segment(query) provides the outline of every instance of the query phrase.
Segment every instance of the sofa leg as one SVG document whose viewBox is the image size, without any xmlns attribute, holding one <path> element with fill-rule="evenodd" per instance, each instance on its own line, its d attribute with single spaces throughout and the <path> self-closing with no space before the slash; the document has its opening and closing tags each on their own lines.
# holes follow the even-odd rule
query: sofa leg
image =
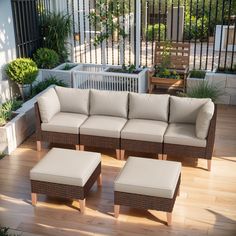
<svg viewBox="0 0 236 236">
<path fill-rule="evenodd" d="M 34 206 L 36 206 L 37 202 L 37 194 L 35 193 L 31 193 L 31 198 L 33 207 Z"/>
<path fill-rule="evenodd" d="M 161 160 L 163 159 L 162 154 L 158 154 L 158 159 Z"/>
<path fill-rule="evenodd" d="M 102 175 L 100 174 L 97 179 L 97 184 L 98 186 L 102 186 Z"/>
<path fill-rule="evenodd" d="M 120 149 L 116 149 L 116 156 L 117 160 L 121 160 L 120 159 L 121 150 Z"/>
<path fill-rule="evenodd" d="M 114 205 L 114 217 L 117 218 L 118 218 L 120 209 L 120 205 Z"/>
<path fill-rule="evenodd" d="M 124 160 L 125 155 L 125 151 L 126 150 L 122 149 L 120 151 L 120 160 Z"/>
<path fill-rule="evenodd" d="M 207 160 L 207 165 L 208 171 L 211 171 L 211 168 L 212 160 Z"/>
<path fill-rule="evenodd" d="M 79 200 L 80 207 L 80 211 L 83 215 L 84 214 L 86 205 L 86 199 L 82 199 L 84 200 Z"/>
<path fill-rule="evenodd" d="M 78 150 L 80 150 L 80 145 L 75 145 L 75 149 Z"/>
<path fill-rule="evenodd" d="M 79 145 L 79 149 L 80 151 L 84 151 L 84 145 Z"/>
<path fill-rule="evenodd" d="M 169 227 L 172 223 L 172 212 L 167 212 L 167 224 Z"/>
<path fill-rule="evenodd" d="M 162 158 L 163 160 L 167 160 L 167 154 L 163 154 Z"/>
<path fill-rule="evenodd" d="M 42 149 L 41 141 L 36 141 L 37 149 L 37 151 L 41 151 Z"/>
</svg>

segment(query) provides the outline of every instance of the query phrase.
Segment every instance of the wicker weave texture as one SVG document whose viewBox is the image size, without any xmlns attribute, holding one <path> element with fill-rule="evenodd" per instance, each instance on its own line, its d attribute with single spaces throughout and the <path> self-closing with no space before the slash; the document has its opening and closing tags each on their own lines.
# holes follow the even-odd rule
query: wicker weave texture
<svg viewBox="0 0 236 236">
<path fill-rule="evenodd" d="M 83 199 L 87 196 L 89 191 L 101 173 L 101 161 L 100 163 L 94 171 L 86 183 L 83 187 L 71 185 L 62 184 L 47 182 L 41 181 L 31 180 L 31 191 L 32 193 L 43 194 L 47 195 L 52 196 L 62 197 L 72 199 Z"/>
<path fill-rule="evenodd" d="M 159 197 L 150 196 L 137 194 L 123 192 L 115 191 L 114 194 L 114 204 L 117 205 L 123 205 L 135 208 L 147 209 L 160 210 L 158 211 L 172 212 L 175 202 L 177 194 L 179 189 L 181 179 L 181 175 L 178 181 L 176 187 L 174 195 L 172 199 Z"/>
</svg>

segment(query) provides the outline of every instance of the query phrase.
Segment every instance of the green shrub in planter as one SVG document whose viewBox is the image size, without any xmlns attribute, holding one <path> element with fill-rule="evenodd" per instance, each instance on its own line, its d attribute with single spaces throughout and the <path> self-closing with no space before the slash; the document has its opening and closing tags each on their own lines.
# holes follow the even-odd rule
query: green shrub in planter
<svg viewBox="0 0 236 236">
<path fill-rule="evenodd" d="M 33 87 L 32 92 L 32 97 L 36 95 L 41 92 L 47 88 L 51 85 L 56 85 L 64 87 L 68 87 L 67 86 L 63 81 L 59 80 L 54 76 L 52 76 L 47 79 L 43 81 L 38 83 L 37 85 Z"/>
<path fill-rule="evenodd" d="M 204 79 L 205 77 L 206 72 L 201 70 L 193 70 L 191 71 L 190 72 L 190 76 L 189 74 L 190 78 L 195 78 Z"/>
<path fill-rule="evenodd" d="M 25 84 L 32 84 L 35 80 L 38 74 L 38 68 L 36 64 L 32 59 L 28 58 L 17 58 L 17 59 L 10 62 L 6 68 L 6 72 L 10 79 L 18 84 L 24 85 Z"/>
<path fill-rule="evenodd" d="M 39 48 L 33 56 L 34 60 L 39 68 L 44 69 L 51 69 L 58 65 L 59 63 L 59 55 L 54 50 L 46 48 Z"/>
</svg>

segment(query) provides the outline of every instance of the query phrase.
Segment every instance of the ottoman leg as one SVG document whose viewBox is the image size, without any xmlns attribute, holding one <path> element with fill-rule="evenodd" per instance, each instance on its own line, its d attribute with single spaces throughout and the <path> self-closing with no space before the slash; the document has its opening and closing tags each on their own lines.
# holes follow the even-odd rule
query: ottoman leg
<svg viewBox="0 0 236 236">
<path fill-rule="evenodd" d="M 32 205 L 35 206 L 36 206 L 37 202 L 37 194 L 35 193 L 31 193 Z"/>
<path fill-rule="evenodd" d="M 163 155 L 162 159 L 165 160 L 167 160 L 167 154 L 163 154 Z"/>
<path fill-rule="evenodd" d="M 172 212 L 167 212 L 167 224 L 169 227 L 172 223 Z"/>
<path fill-rule="evenodd" d="M 121 152 L 120 154 L 120 149 L 116 149 L 116 156 L 117 160 L 120 160 L 120 156 Z"/>
<path fill-rule="evenodd" d="M 84 145 L 79 145 L 79 149 L 80 151 L 84 151 Z"/>
<path fill-rule="evenodd" d="M 158 154 L 158 159 L 161 160 L 162 160 L 162 154 Z"/>
<path fill-rule="evenodd" d="M 114 205 L 114 214 L 115 218 L 118 218 L 120 209 L 120 205 Z"/>
<path fill-rule="evenodd" d="M 42 149 L 41 141 L 36 141 L 37 147 L 37 151 L 41 151 Z"/>
<path fill-rule="evenodd" d="M 75 145 L 76 150 L 80 150 L 80 145 Z"/>
<path fill-rule="evenodd" d="M 126 150 L 122 149 L 120 151 L 120 160 L 124 160 L 125 155 L 125 151 Z"/>
<path fill-rule="evenodd" d="M 97 179 L 97 184 L 98 186 L 102 186 L 102 175 L 100 174 Z"/>
<path fill-rule="evenodd" d="M 80 211 L 83 215 L 84 214 L 86 205 L 86 199 L 82 199 L 84 200 L 79 200 L 80 207 Z"/>
</svg>

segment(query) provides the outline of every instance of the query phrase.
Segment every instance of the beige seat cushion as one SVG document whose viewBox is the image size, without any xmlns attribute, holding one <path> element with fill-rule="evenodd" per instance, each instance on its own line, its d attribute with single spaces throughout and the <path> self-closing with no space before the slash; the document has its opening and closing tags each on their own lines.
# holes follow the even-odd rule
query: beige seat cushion
<svg viewBox="0 0 236 236">
<path fill-rule="evenodd" d="M 172 144 L 183 145 L 199 147 L 206 147 L 206 140 L 204 139 L 199 139 L 195 134 L 195 125 L 190 124 L 186 124 L 179 123 L 175 124 L 169 124 L 169 125 L 164 136 L 164 143 Z"/>
<path fill-rule="evenodd" d="M 90 116 L 86 121 L 80 128 L 80 134 L 96 136 L 107 137 L 116 138 L 120 138 L 120 134 L 122 129 L 127 121 L 125 118 L 116 117 L 108 116 Z"/>
<path fill-rule="evenodd" d="M 203 105 L 209 101 L 212 101 L 209 99 L 187 98 L 183 97 L 170 96 L 170 115 L 169 122 L 172 123 L 190 123 L 194 124 L 196 123 L 196 119 L 199 111 L 202 106 Z"/>
<path fill-rule="evenodd" d="M 214 108 L 215 110 L 214 103 L 210 101 L 201 107 L 201 108 L 198 113 L 196 121 L 196 136 L 201 139 L 206 139 L 208 132 L 211 120 L 214 114 Z"/>
<path fill-rule="evenodd" d="M 122 192 L 138 194 L 158 197 L 169 198 L 173 198 L 176 187 L 181 171 L 181 163 L 177 162 L 157 160 L 145 158 L 129 157 L 124 167 L 119 174 L 116 179 L 114 183 L 114 190 Z"/>
<path fill-rule="evenodd" d="M 61 113 L 57 113 L 48 123 L 42 123 L 41 125 L 41 129 L 44 131 L 58 132 L 62 133 L 79 134 L 79 128 L 81 125 L 88 117 L 85 115 L 73 113 L 69 113 L 59 112 Z"/>
<path fill-rule="evenodd" d="M 59 112 L 60 112 L 60 102 L 54 88 L 51 88 L 41 95 L 37 100 L 39 108 L 41 120 L 45 123 L 49 122 L 54 115 Z"/>
<path fill-rule="evenodd" d="M 162 121 L 168 122 L 169 105 L 169 95 L 144 94 L 132 93 L 130 93 L 129 98 L 129 118 L 132 119 L 148 119 Z"/>
<path fill-rule="evenodd" d="M 79 151 L 57 148 L 53 148 L 47 153 L 43 159 L 39 161 L 36 165 L 30 172 L 30 179 L 33 180 L 48 182 L 62 184 L 77 186 L 83 187 L 101 161 L 101 153 Z"/>
<path fill-rule="evenodd" d="M 78 89 L 72 88 L 67 88 L 56 86 L 55 89 L 59 99 L 61 107 L 61 112 L 65 112 L 78 113 L 88 115 L 89 113 L 89 90 Z"/>
<path fill-rule="evenodd" d="M 159 142 L 159 143 L 163 142 L 163 140 L 164 134 L 168 125 L 166 122 L 152 120 L 134 119 L 130 119 L 126 124 L 124 128 L 122 129 L 121 134 L 121 138 L 124 139 L 136 140 L 154 142 Z"/>
<path fill-rule="evenodd" d="M 91 90 L 90 95 L 90 115 L 101 115 L 127 118 L 128 108 L 128 92 L 105 91 L 94 90 Z"/>
</svg>

